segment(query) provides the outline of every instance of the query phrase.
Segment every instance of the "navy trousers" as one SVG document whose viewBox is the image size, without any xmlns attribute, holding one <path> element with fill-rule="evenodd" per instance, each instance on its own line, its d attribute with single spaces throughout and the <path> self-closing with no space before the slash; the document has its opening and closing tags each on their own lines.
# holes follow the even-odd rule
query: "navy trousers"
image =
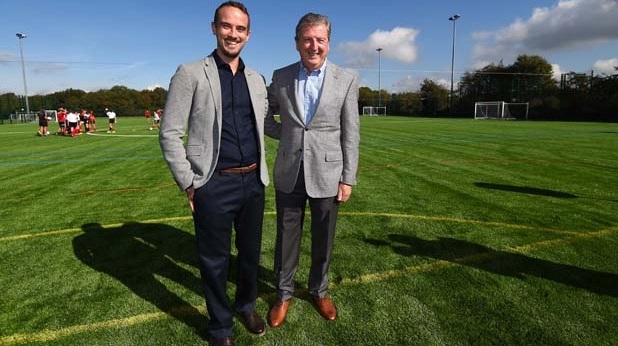
<svg viewBox="0 0 618 346">
<path fill-rule="evenodd" d="M 227 294 L 227 284 L 230 265 L 232 228 L 235 232 L 235 245 L 237 252 L 235 308 L 237 312 L 249 312 L 254 309 L 257 296 L 257 278 L 259 267 L 265 198 L 264 187 L 259 178 L 259 170 L 245 174 L 215 173 L 207 184 L 195 191 L 193 216 L 198 250 L 200 271 L 209 318 L 208 329 L 211 335 L 217 339 L 232 335 L 233 317 L 232 307 Z"/>
</svg>

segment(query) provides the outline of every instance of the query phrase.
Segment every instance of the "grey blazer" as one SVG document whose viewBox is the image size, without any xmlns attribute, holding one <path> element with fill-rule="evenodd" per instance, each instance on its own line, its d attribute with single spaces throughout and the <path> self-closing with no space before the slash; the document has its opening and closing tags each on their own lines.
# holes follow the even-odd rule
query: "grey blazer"
<svg viewBox="0 0 618 346">
<path fill-rule="evenodd" d="M 204 185 L 213 174 L 218 158 L 222 126 L 222 106 L 220 82 L 215 59 L 210 55 L 204 59 L 179 66 L 171 79 L 159 136 L 160 145 L 165 159 L 179 188 L 183 191 L 192 186 L 198 188 Z M 246 67 L 244 71 L 249 89 L 259 140 L 258 147 L 260 158 L 259 166 L 261 182 L 268 186 L 269 180 L 265 157 L 264 134 L 263 125 L 267 107 L 267 93 L 264 78 L 257 72 Z M 186 145 L 183 138 L 187 134 Z"/>
<path fill-rule="evenodd" d="M 274 168 L 274 188 L 288 194 L 292 191 L 297 179 L 302 159 L 307 193 L 312 198 L 323 198 L 337 196 L 339 182 L 355 186 L 359 155 L 358 77 L 356 73 L 342 68 L 327 61 L 323 85 L 314 116 L 309 124 L 305 124 L 301 109 L 296 98 L 296 89 L 298 82 L 299 62 L 274 71 L 272 81 L 268 91 L 269 110 L 265 120 L 265 134 L 280 140 Z M 274 119 L 275 114 L 280 114 L 280 122 Z"/>
</svg>

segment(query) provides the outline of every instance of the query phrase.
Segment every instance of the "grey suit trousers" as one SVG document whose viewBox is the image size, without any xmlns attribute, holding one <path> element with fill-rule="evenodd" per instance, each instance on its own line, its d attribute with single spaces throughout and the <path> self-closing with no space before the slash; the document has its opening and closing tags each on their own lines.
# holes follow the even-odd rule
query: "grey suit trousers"
<svg viewBox="0 0 618 346">
<path fill-rule="evenodd" d="M 308 288 L 311 295 L 325 297 L 329 285 L 328 272 L 332 255 L 339 204 L 335 196 L 324 198 L 312 198 L 307 195 L 302 164 L 295 186 L 291 193 L 286 193 L 276 190 L 277 219 L 277 237 L 275 249 L 274 271 L 277 291 L 279 300 L 286 300 L 292 297 L 295 288 L 294 277 L 298 267 L 306 204 L 309 200 L 311 216 L 311 264 L 308 282 Z"/>
</svg>

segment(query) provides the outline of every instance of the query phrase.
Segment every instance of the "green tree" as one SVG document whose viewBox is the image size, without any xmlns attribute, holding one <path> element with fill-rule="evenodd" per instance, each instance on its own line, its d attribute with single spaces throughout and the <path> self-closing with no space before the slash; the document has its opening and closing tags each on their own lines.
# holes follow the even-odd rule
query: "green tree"
<svg viewBox="0 0 618 346">
<path fill-rule="evenodd" d="M 408 115 L 421 114 L 423 111 L 423 105 L 420 93 L 410 92 L 403 93 L 393 94 L 388 105 L 389 114 Z"/>
<path fill-rule="evenodd" d="M 422 100 L 423 108 L 423 114 L 428 115 L 434 116 L 444 112 L 448 105 L 448 98 L 449 90 L 446 89 L 446 87 L 440 85 L 429 79 L 424 79 L 421 85 L 420 92 L 420 99 Z"/>
<path fill-rule="evenodd" d="M 522 55 L 518 56 L 513 64 L 504 66 L 501 61 L 498 65 L 490 64 L 478 70 L 465 73 L 460 82 L 460 90 L 461 100 L 458 105 L 459 109 L 463 109 L 469 112 L 473 111 L 475 102 L 484 101 L 530 102 L 530 114 L 549 114 L 557 109 L 556 97 L 558 90 L 557 83 L 552 79 L 553 67 L 543 57 L 536 55 Z"/>
</svg>

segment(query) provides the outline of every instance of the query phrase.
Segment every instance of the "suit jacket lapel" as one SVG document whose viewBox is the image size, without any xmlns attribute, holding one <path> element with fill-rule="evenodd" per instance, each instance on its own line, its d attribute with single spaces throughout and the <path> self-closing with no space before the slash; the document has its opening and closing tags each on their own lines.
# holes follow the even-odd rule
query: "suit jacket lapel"
<svg viewBox="0 0 618 346">
<path fill-rule="evenodd" d="M 334 65 L 327 61 L 323 83 L 320 93 L 315 111 L 314 118 L 322 113 L 322 109 L 321 104 L 329 104 L 329 99 L 333 97 L 337 93 L 332 89 L 338 84 L 333 82 L 338 78 L 338 73 L 336 65 Z"/>
<path fill-rule="evenodd" d="M 222 120 L 222 114 L 221 112 L 222 108 L 221 87 L 216 63 L 213 57 L 210 55 L 204 60 L 205 66 L 204 66 L 206 78 L 208 80 L 211 94 L 212 94 L 215 106 L 215 112 L 216 118 L 218 123 L 221 124 Z"/>
<path fill-rule="evenodd" d="M 255 107 L 264 107 L 264 100 L 258 99 L 256 98 L 259 93 L 255 92 L 260 88 L 260 84 L 262 81 L 262 77 L 259 75 L 254 75 L 252 71 L 245 69 L 244 72 L 248 87 L 252 105 L 254 114 L 257 122 L 259 119 L 258 115 L 263 113 L 263 109 L 258 109 Z"/>
</svg>

